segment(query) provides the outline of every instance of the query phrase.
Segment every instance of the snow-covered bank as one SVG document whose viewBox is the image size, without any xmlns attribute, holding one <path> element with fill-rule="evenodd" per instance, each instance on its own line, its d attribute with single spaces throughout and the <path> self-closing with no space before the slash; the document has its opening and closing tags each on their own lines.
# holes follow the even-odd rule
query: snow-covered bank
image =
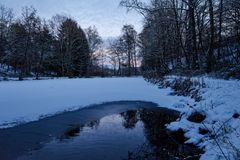
<svg viewBox="0 0 240 160">
<path fill-rule="evenodd" d="M 180 120 L 169 125 L 168 128 L 174 130 L 181 128 L 187 133 L 184 135 L 190 138 L 186 143 L 192 143 L 196 144 L 201 147 L 205 148 L 205 154 L 201 158 L 201 160 L 240 160 L 240 116 L 239 118 L 240 111 L 240 81 L 234 80 L 221 80 L 209 78 L 204 78 L 206 88 L 202 88 L 200 91 L 202 98 L 201 102 L 197 102 L 186 104 L 182 113 L 183 115 Z M 187 120 L 190 115 L 196 111 L 200 111 L 206 115 L 206 119 L 201 123 L 194 123 Z M 202 136 L 199 132 L 199 128 L 204 129 L 210 132 Z"/>
<path fill-rule="evenodd" d="M 173 97 L 168 94 L 172 91 L 169 89 L 165 89 L 159 90 L 157 86 L 154 86 L 148 83 L 142 78 L 94 78 L 92 79 L 60 79 L 36 81 L 29 81 L 15 82 L 11 81 L 7 82 L 0 82 L 0 128 L 4 128 L 13 126 L 19 123 L 37 120 L 43 116 L 50 115 L 68 110 L 72 110 L 87 106 L 88 105 L 114 101 L 129 100 L 151 101 L 157 103 L 161 106 L 170 108 L 180 105 L 178 104 L 187 101 L 193 101 L 189 98 L 183 97 Z"/>
</svg>

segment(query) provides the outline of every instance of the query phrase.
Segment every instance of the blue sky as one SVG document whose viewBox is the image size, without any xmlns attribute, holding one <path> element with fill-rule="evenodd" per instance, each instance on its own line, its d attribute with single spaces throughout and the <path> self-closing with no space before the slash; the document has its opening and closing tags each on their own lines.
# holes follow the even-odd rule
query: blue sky
<svg viewBox="0 0 240 160">
<path fill-rule="evenodd" d="M 103 38 L 114 37 L 119 36 L 121 29 L 124 24 L 133 24 L 138 32 L 141 31 L 141 27 L 142 19 L 141 15 L 135 12 L 131 12 L 127 13 L 125 8 L 119 7 L 119 0 L 1 0 L 0 4 L 6 5 L 4 6 L 14 9 L 16 15 L 21 15 L 21 10 L 23 6 L 28 6 L 32 5 L 38 10 L 38 14 L 42 17 L 49 19 L 56 14 L 63 14 L 70 15 L 78 21 L 82 28 L 86 28 L 89 26 L 95 25 L 97 27 L 100 34 Z"/>
</svg>

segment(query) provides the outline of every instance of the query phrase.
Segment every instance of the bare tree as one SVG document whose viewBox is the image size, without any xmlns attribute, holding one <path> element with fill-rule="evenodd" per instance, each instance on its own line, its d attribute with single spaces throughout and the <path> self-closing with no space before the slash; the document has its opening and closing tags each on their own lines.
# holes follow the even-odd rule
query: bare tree
<svg viewBox="0 0 240 160">
<path fill-rule="evenodd" d="M 136 60 L 136 45 L 137 33 L 132 25 L 124 25 L 122 29 L 122 39 L 124 43 L 123 44 L 125 45 L 127 57 L 128 76 L 131 76 L 134 68 L 135 74 L 136 72 L 137 63 Z"/>
<path fill-rule="evenodd" d="M 90 50 L 90 62 L 89 69 L 91 73 L 94 73 L 94 68 L 96 68 L 96 66 L 94 66 L 96 63 L 96 58 L 94 53 L 101 48 L 101 46 L 103 43 L 103 41 L 98 32 L 96 27 L 95 26 L 91 26 L 93 27 L 90 27 L 86 29 L 85 30 L 85 31 L 87 38 Z"/>
<path fill-rule="evenodd" d="M 7 39 L 9 36 L 9 32 L 10 26 L 13 22 L 13 19 L 14 17 L 12 9 L 9 9 L 4 6 L 0 5 L 0 43 L 0 64 L 6 63 L 7 53 L 7 46 L 8 44 Z"/>
<path fill-rule="evenodd" d="M 212 72 L 212 71 L 214 68 L 214 48 L 215 32 L 214 17 L 213 6 L 213 2 L 212 0 L 208 0 L 209 10 L 210 26 L 210 39 L 208 53 L 207 67 L 207 71 L 208 73 Z"/>
<path fill-rule="evenodd" d="M 189 71 L 199 71 L 211 72 L 224 67 L 230 67 L 237 64 L 239 61 L 239 54 L 240 47 L 239 43 L 240 23 L 240 14 L 239 9 L 240 4 L 238 0 L 234 0 L 226 1 L 222 0 L 218 1 L 212 0 L 152 0 L 147 3 L 145 1 L 137 0 L 122 0 L 120 4 L 130 10 L 135 10 L 144 16 L 145 20 L 143 31 L 140 35 L 140 42 L 141 54 L 143 57 L 142 66 L 144 70 L 151 70 L 165 74 L 177 70 L 184 72 Z M 230 56 L 234 58 L 229 58 Z"/>
</svg>

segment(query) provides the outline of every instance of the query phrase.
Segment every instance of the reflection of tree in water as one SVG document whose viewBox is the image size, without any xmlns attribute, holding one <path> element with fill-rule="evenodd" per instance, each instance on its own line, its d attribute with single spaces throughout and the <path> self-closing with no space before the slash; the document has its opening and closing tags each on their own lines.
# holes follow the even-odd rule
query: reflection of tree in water
<svg viewBox="0 0 240 160">
<path fill-rule="evenodd" d="M 132 111 L 128 111 L 120 114 L 122 116 L 123 120 L 123 126 L 127 129 L 131 129 L 135 128 L 136 124 L 137 124 L 139 115 L 138 111 L 130 110 Z"/>
<path fill-rule="evenodd" d="M 183 159 L 190 160 L 199 159 L 199 156 L 193 158 L 193 155 L 199 155 L 200 151 L 194 147 L 181 144 L 181 141 L 177 141 L 171 136 L 169 134 L 166 129 L 165 125 L 171 122 L 176 120 L 178 118 L 178 114 L 173 111 L 158 109 L 142 109 L 138 110 L 132 110 L 119 114 L 122 118 L 122 125 L 127 129 L 134 129 L 137 123 L 141 121 L 143 127 L 144 133 L 146 140 L 146 142 L 140 146 L 134 152 L 129 152 L 128 159 L 131 160 L 152 160 L 150 159 L 159 160 L 170 160 Z M 100 120 L 95 120 L 80 126 L 73 126 L 68 129 L 64 134 L 63 139 L 68 139 L 75 136 L 79 136 L 82 130 L 86 127 L 93 129 L 97 129 L 100 123 Z M 184 143 L 184 137 L 180 138 Z M 179 131 L 178 136 L 180 132 Z"/>
<path fill-rule="evenodd" d="M 100 120 L 96 120 L 92 121 L 84 125 L 84 127 L 88 127 L 92 129 L 96 129 L 99 125 L 100 124 Z"/>
<path fill-rule="evenodd" d="M 141 160 L 142 159 L 146 160 L 147 159 L 154 159 L 169 160 L 182 159 L 188 157 L 192 157 L 188 160 L 200 159 L 197 157 L 193 158 L 191 155 L 199 154 L 199 150 L 195 149 L 191 147 L 181 144 L 178 143 L 172 139 L 167 132 L 165 125 L 171 122 L 176 120 L 178 117 L 175 115 L 168 112 L 162 111 L 156 111 L 142 110 L 140 111 L 134 113 L 136 113 L 134 117 L 139 117 L 142 122 L 144 126 L 145 138 L 146 136 L 147 141 L 146 143 L 139 147 L 136 151 L 132 152 L 129 152 L 129 157 L 128 157 L 130 160 L 135 159 Z M 125 120 L 124 123 L 130 122 L 130 124 L 124 124 L 124 126 L 128 126 L 133 124 L 133 113 L 127 115 L 132 115 L 132 118 L 127 118 L 130 116 L 124 116 Z"/>
<path fill-rule="evenodd" d="M 70 139 L 68 138 L 79 136 L 81 131 L 82 131 L 84 127 L 88 127 L 92 129 L 96 129 L 99 125 L 100 124 L 100 120 L 96 120 L 92 121 L 83 125 L 77 125 L 73 126 L 66 130 L 62 136 L 60 138 L 61 141 L 65 139 Z"/>
</svg>

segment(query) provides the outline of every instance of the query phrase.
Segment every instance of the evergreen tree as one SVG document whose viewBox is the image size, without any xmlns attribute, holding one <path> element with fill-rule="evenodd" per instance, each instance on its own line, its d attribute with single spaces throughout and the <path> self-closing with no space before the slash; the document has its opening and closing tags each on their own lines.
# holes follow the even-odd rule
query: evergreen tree
<svg viewBox="0 0 240 160">
<path fill-rule="evenodd" d="M 59 29 L 58 39 L 59 45 L 58 61 L 60 62 L 59 66 L 61 66 L 61 76 L 70 76 L 68 77 L 77 76 L 85 76 L 89 73 L 87 71 L 88 69 L 90 56 L 89 53 L 89 48 L 87 39 L 83 30 L 78 26 L 77 22 L 69 18 L 67 20 L 63 22 Z"/>
<path fill-rule="evenodd" d="M 45 21 L 44 24 L 38 27 L 36 42 L 36 47 L 37 51 L 35 55 L 35 71 L 36 79 L 39 79 L 40 74 L 41 74 L 45 75 L 47 71 L 48 72 L 53 71 L 52 68 L 49 67 L 53 65 L 54 58 L 53 60 L 52 58 L 55 47 L 54 49 L 54 37 L 51 33 L 49 28 Z"/>
<path fill-rule="evenodd" d="M 19 76 L 19 80 L 23 80 L 22 79 L 24 75 L 23 71 L 24 71 L 26 60 L 25 48 L 23 47 L 27 38 L 27 32 L 22 24 L 18 23 L 14 23 L 10 26 L 10 30 L 8 38 L 8 42 L 7 57 L 7 63 L 13 67 L 15 71 L 15 74 L 18 70 Z"/>
</svg>

